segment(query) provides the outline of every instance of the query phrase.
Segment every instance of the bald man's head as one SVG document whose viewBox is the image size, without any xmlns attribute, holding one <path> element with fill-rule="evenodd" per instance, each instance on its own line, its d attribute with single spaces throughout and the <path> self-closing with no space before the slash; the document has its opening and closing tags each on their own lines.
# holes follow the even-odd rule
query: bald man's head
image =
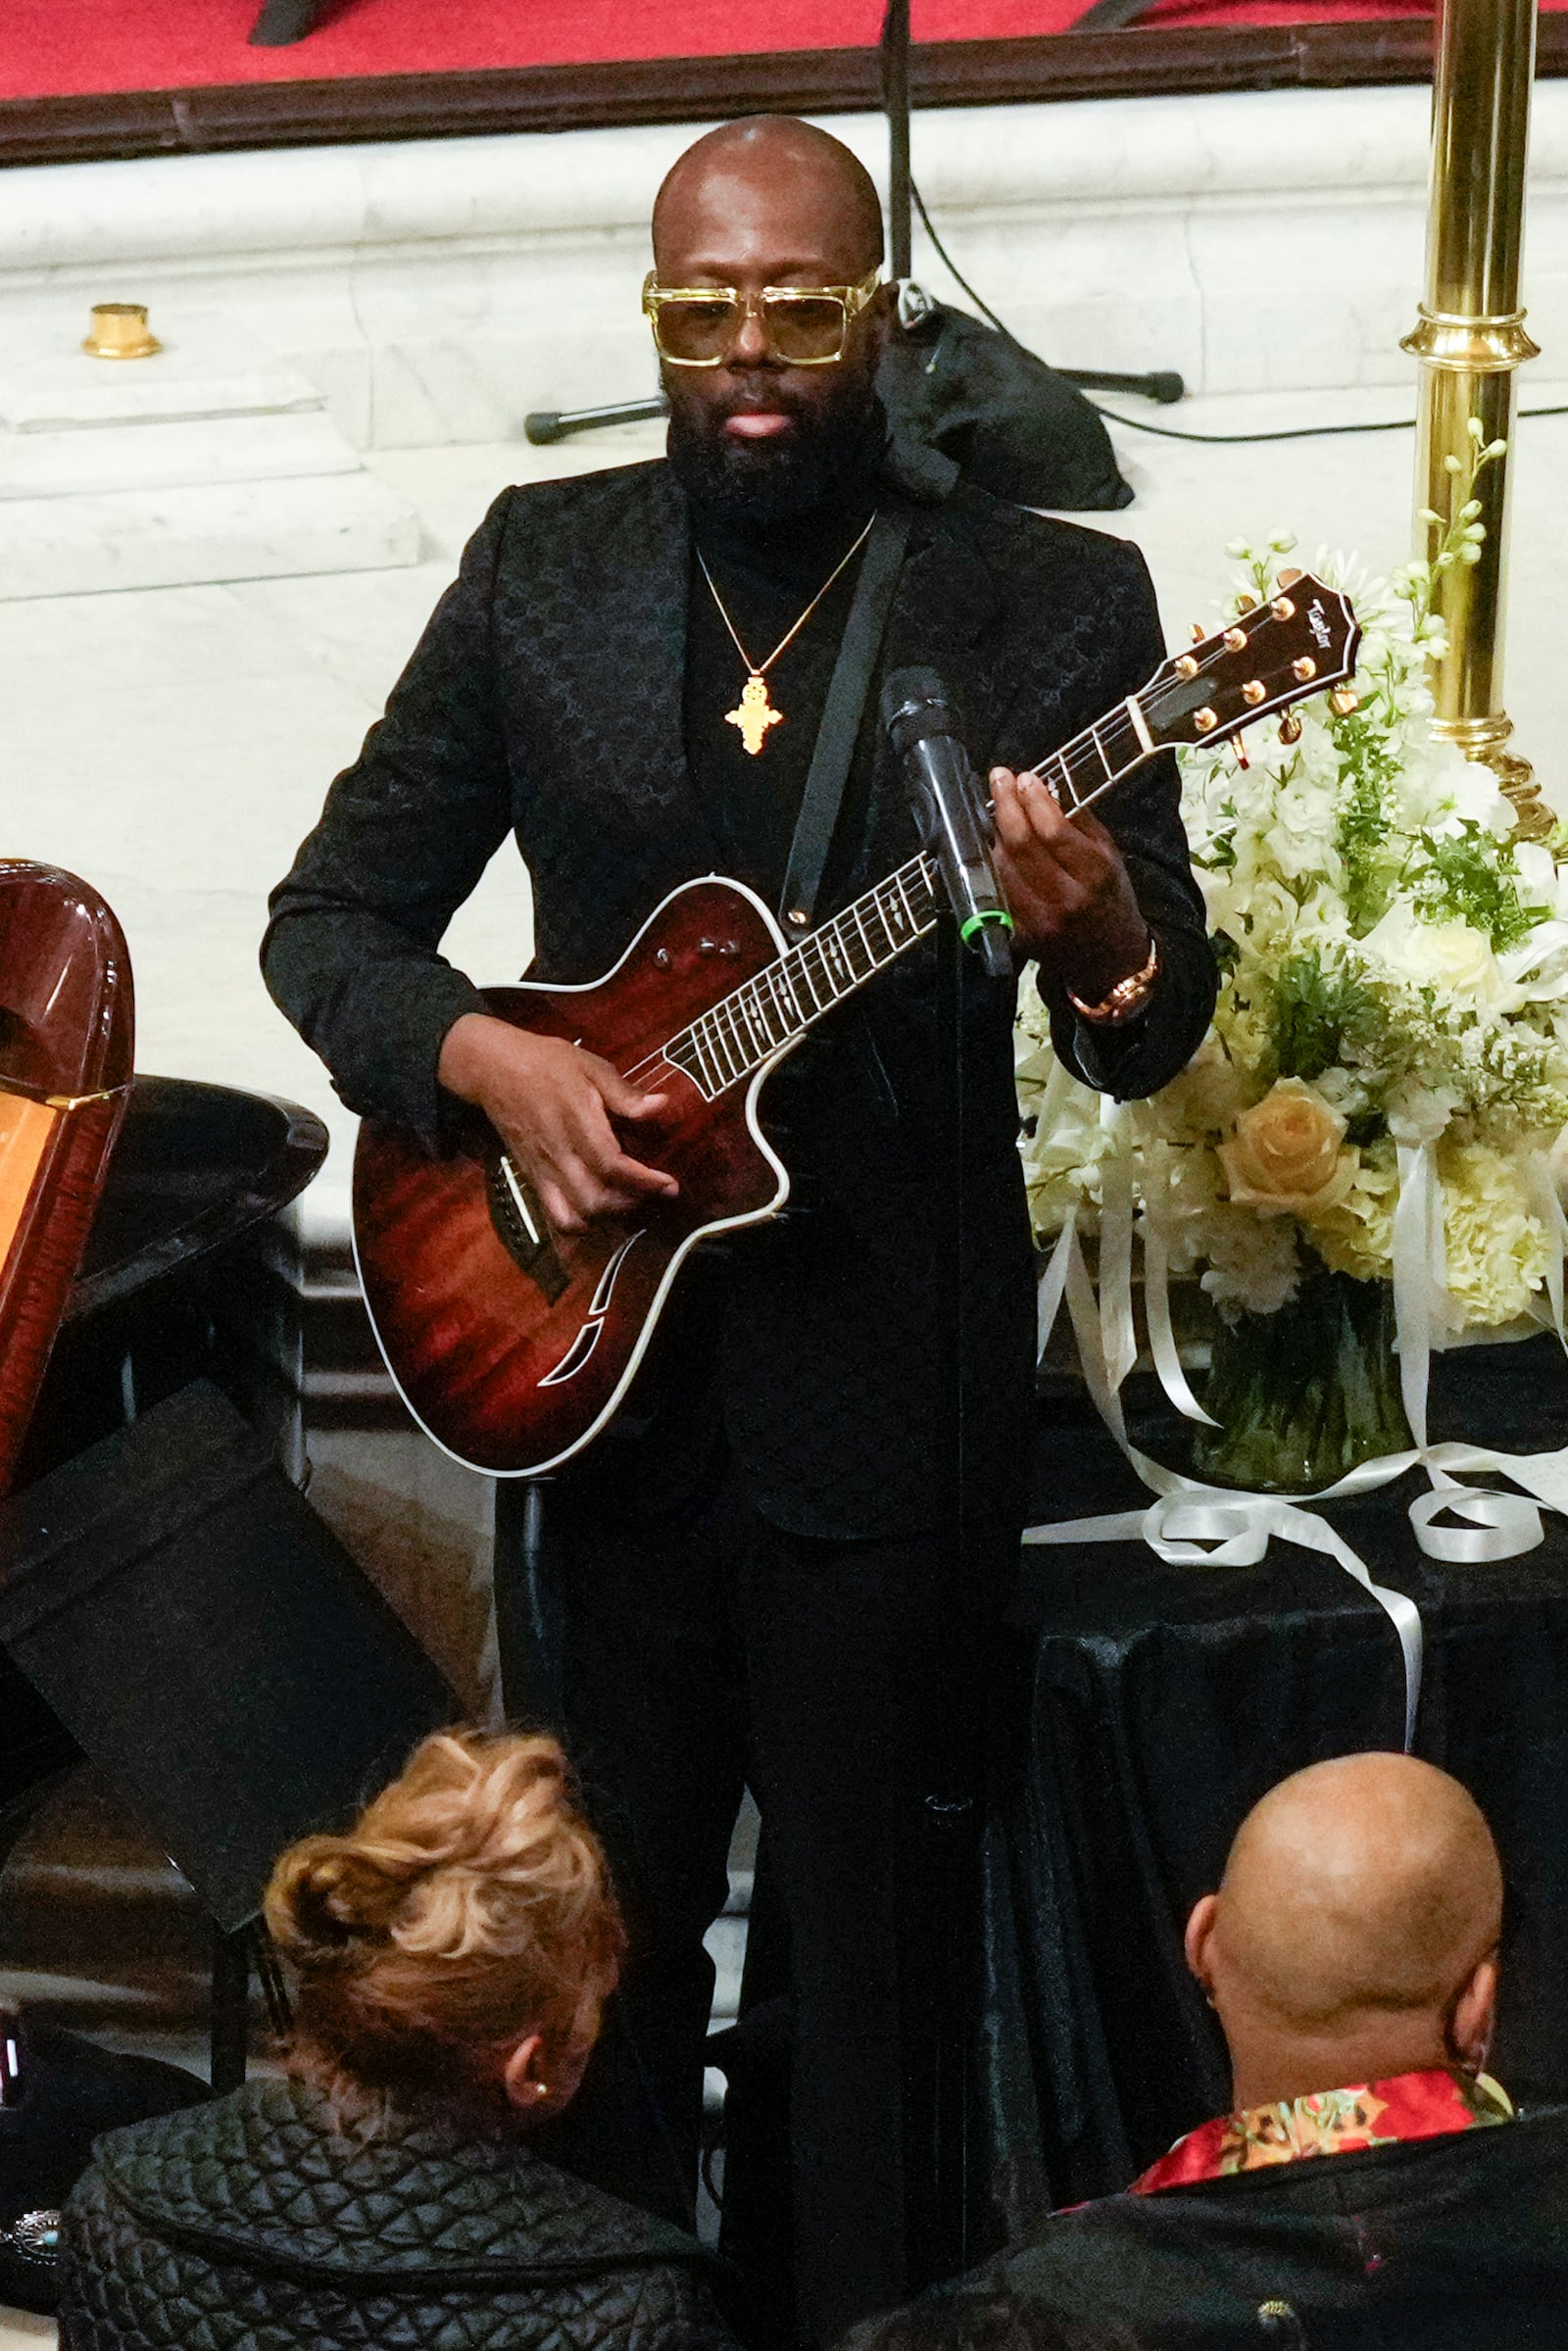
<svg viewBox="0 0 1568 2351">
<path fill-rule="evenodd" d="M 793 117 L 753 116 L 716 127 L 684 151 L 662 182 L 653 213 L 655 266 L 665 282 L 692 283 L 684 271 L 692 247 L 715 239 L 728 246 L 741 225 L 787 252 L 793 245 L 830 271 L 820 282 L 856 282 L 880 265 L 884 246 L 880 199 L 868 172 L 845 143 L 812 124 Z"/>
<path fill-rule="evenodd" d="M 814 510 L 863 512 L 864 486 L 880 458 L 882 439 L 874 382 L 889 317 L 886 294 L 826 302 L 827 317 L 845 322 L 840 357 L 793 364 L 775 349 L 761 300 L 764 289 L 863 289 L 879 268 L 882 246 L 881 211 L 874 184 L 845 144 L 804 121 L 757 116 L 706 133 L 676 161 L 658 194 L 653 222 L 656 284 L 672 289 L 732 288 L 745 304 L 710 365 L 691 365 L 662 354 L 661 371 L 670 410 L 669 457 L 692 499 L 764 525 Z"/>
<path fill-rule="evenodd" d="M 1501 1869 L 1487 1822 L 1467 1790 L 1436 1768 L 1403 1754 L 1357 1754 L 1313 1767 L 1281 1783 L 1249 1814 L 1233 1845 L 1219 1891 L 1199 1903 L 1189 1927 L 1188 1955 L 1220 2014 L 1240 2077 L 1330 2069 L 1334 2076 L 1262 2095 L 1293 2095 L 1468 2054 L 1478 2017 L 1489 2032 L 1502 1906 Z"/>
</svg>

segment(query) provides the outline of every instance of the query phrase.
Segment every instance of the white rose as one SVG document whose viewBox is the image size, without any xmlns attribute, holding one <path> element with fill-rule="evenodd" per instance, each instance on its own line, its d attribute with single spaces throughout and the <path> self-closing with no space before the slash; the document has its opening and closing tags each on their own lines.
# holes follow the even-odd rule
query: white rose
<svg viewBox="0 0 1568 2351">
<path fill-rule="evenodd" d="M 1430 986 L 1443 993 L 1463 996 L 1479 1005 L 1498 1004 L 1507 991 L 1488 937 L 1461 920 L 1421 921 L 1406 901 L 1396 901 L 1362 942 L 1363 953 L 1380 960 L 1396 976 L 1420 987 Z"/>
<path fill-rule="evenodd" d="M 1540 842 L 1521 842 L 1515 846 L 1514 856 L 1521 902 L 1528 906 L 1544 906 L 1558 910 L 1559 897 L 1559 874 L 1550 852 Z"/>
</svg>

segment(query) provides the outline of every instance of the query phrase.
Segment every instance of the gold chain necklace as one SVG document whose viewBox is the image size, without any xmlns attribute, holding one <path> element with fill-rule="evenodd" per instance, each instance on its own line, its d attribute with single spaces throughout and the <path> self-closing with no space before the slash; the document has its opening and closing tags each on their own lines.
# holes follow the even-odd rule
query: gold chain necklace
<svg viewBox="0 0 1568 2351">
<path fill-rule="evenodd" d="M 782 639 L 762 662 L 754 662 L 743 645 L 700 547 L 696 548 L 697 558 L 719 613 L 748 674 L 738 706 L 724 714 L 727 722 L 738 728 L 746 752 L 754 758 L 761 753 L 768 730 L 784 721 L 784 713 L 770 703 L 766 673 L 791 644 L 865 542 L 876 518 L 874 514 Z"/>
</svg>

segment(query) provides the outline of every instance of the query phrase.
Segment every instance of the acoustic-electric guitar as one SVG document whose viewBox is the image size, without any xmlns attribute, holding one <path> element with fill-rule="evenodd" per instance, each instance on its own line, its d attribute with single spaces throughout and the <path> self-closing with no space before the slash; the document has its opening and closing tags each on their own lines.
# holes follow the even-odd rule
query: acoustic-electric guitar
<svg viewBox="0 0 1568 2351">
<path fill-rule="evenodd" d="M 712 875 L 680 886 L 657 907 L 607 977 L 579 986 L 527 984 L 485 992 L 487 1009 L 519 1027 L 583 1045 L 642 1088 L 669 1098 L 658 1124 L 636 1126 L 633 1155 L 675 1176 L 680 1190 L 577 1235 L 553 1230 L 525 1174 L 477 1112 L 451 1155 L 433 1158 L 404 1130 L 369 1120 L 361 1127 L 354 1177 L 354 1241 L 365 1297 L 387 1367 L 415 1417 L 445 1451 L 479 1471 L 533 1476 L 564 1462 L 602 1431 L 626 1393 L 683 1259 L 705 1238 L 770 1218 L 788 1199 L 789 1175 L 758 1125 L 758 1100 L 766 1075 L 813 1025 L 934 928 L 942 887 L 935 859 L 923 850 L 819 928 L 790 944 L 766 907 L 748 887 Z M 1162 747 L 1218 740 L 1327 688 L 1348 709 L 1359 627 L 1344 595 L 1301 573 L 1225 629 L 1163 663 L 1147 685 L 1037 766 L 1066 813 L 1079 812 Z"/>
</svg>

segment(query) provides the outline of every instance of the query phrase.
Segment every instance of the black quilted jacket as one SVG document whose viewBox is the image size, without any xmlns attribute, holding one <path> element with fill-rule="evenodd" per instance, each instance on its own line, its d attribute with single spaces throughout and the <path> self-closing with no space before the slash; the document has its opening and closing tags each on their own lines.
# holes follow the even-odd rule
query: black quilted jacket
<svg viewBox="0 0 1568 2351">
<path fill-rule="evenodd" d="M 466 2139 L 438 2125 L 396 2125 L 367 2138 L 336 2133 L 319 2094 L 287 2081 L 255 2082 L 223 2100 L 107 2135 L 66 2209 L 60 2339 L 72 2351 L 736 2351 L 707 2290 L 708 2258 L 694 2240 L 553 2168 L 523 2148 Z"/>
</svg>

